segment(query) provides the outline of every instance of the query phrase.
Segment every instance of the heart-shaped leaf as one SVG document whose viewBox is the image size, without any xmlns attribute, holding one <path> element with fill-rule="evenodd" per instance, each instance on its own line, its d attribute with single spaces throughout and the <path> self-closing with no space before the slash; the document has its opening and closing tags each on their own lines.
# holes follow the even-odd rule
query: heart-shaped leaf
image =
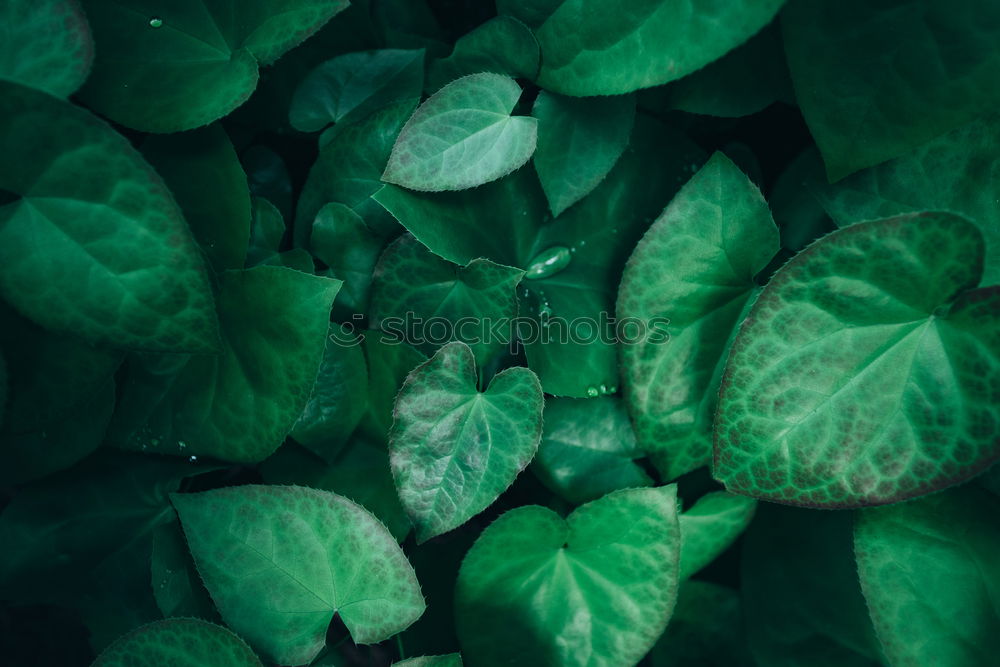
<svg viewBox="0 0 1000 667">
<path fill-rule="evenodd" d="M 673 0 L 636 0 L 625 8 L 614 0 L 566 0 L 550 13 L 535 33 L 542 50 L 542 66 L 538 81 L 546 90 L 574 96 L 617 95 L 679 79 L 710 63 L 744 42 L 773 19 L 785 0 L 733 0 L 724 3 L 702 0 L 680 3 Z"/>
<path fill-rule="evenodd" d="M 498 16 L 480 25 L 458 39 L 450 56 L 433 62 L 428 71 L 428 91 L 434 91 L 463 76 L 485 72 L 508 75 L 532 80 L 537 76 L 540 56 L 538 43 L 529 28 L 518 20 L 508 16 Z"/>
<path fill-rule="evenodd" d="M 591 192 L 609 173 L 628 145 L 635 117 L 635 101 L 633 96 L 624 96 L 589 99 L 570 98 L 543 91 L 536 99 L 532 112 L 539 124 L 538 146 L 532 160 L 553 215 L 557 216 L 570 206 Z"/>
<path fill-rule="evenodd" d="M 639 449 L 623 402 L 617 397 L 602 397 L 589 399 L 551 398 L 545 400 L 543 435 L 532 468 L 550 488 L 570 503 L 579 504 L 596 499 L 612 491 L 625 488 L 650 486 L 653 481 L 634 460 L 644 456 Z"/>
<path fill-rule="evenodd" d="M 0 238 L 0 295 L 19 311 L 48 329 L 71 332 L 88 340 L 132 349 L 184 352 L 211 352 L 218 348 L 218 326 L 207 276 L 200 254 L 174 200 L 157 175 L 126 140 L 101 121 L 77 107 L 21 85 L 0 81 L 0 154 L 5 155 L 0 174 Z"/>
<path fill-rule="evenodd" d="M 855 550 L 860 581 L 874 625 L 890 665 L 937 665 L 951 667 L 993 663 L 1000 649 L 1000 597 L 1000 572 L 996 566 L 1000 557 L 1000 528 L 996 525 L 1000 510 L 1000 500 L 971 485 L 905 503 L 862 511 L 855 525 Z"/>
<path fill-rule="evenodd" d="M 87 20 L 78 4 L 73 0 L 8 0 L 0 5 L 0 25 L 5 26 L 5 37 L 0 46 L 0 78 L 12 81 L 44 91 L 58 97 L 67 97 L 82 85 L 90 71 L 94 49 Z"/>
<path fill-rule="evenodd" d="M 991 400 L 988 388 L 1000 380 L 1000 287 L 961 293 L 981 280 L 983 237 L 971 223 L 953 214 L 925 213 L 857 224 L 822 238 L 781 268 L 762 293 L 738 333 L 723 377 L 715 428 L 715 475 L 734 492 L 798 505 L 840 507 L 880 504 L 917 496 L 970 478 L 1000 457 L 1000 408 Z"/>
<path fill-rule="evenodd" d="M 509 328 L 503 328 L 504 337 L 494 335 L 491 327 L 511 322 L 517 315 L 516 286 L 525 272 L 484 259 L 475 259 L 463 267 L 437 257 L 411 235 L 407 234 L 394 241 L 382 255 L 372 277 L 373 288 L 370 317 L 373 326 L 401 337 L 425 353 L 432 353 L 443 344 L 452 340 L 459 340 L 469 345 L 479 363 L 485 364 L 509 345 Z M 446 325 L 439 328 L 432 323 Z"/>
<path fill-rule="evenodd" d="M 676 598 L 680 545 L 675 486 L 617 491 L 574 510 L 566 519 L 541 506 L 519 507 L 501 516 L 483 532 L 462 563 L 456 588 L 457 628 L 463 654 L 473 664 L 486 666 L 519 664 L 606 667 L 634 665 L 644 656 L 665 628 Z"/>
<path fill-rule="evenodd" d="M 720 491 L 709 493 L 703 496 L 689 509 L 680 515 L 679 519 L 682 541 L 680 569 L 680 578 L 683 582 L 710 563 L 744 532 L 753 517 L 757 504 L 755 500 Z"/>
<path fill-rule="evenodd" d="M 436 191 L 468 189 L 501 178 L 525 164 L 535 150 L 537 137 L 537 120 L 530 117 L 509 115 L 523 92 L 517 83 L 506 75 L 481 73 L 463 77 L 449 84 L 433 95 L 419 107 L 400 132 L 382 177 L 383 181 L 422 191 Z"/>
<path fill-rule="evenodd" d="M 94 69 L 80 95 L 94 109 L 121 124 L 143 131 L 172 132 L 196 128 L 223 117 L 246 101 L 257 86 L 259 65 L 268 65 L 309 36 L 350 3 L 346 0 L 246 0 L 240 4 L 238 18 L 228 0 L 199 0 L 166 4 L 153 0 L 132 0 L 125 6 L 113 0 L 82 0 L 97 43 Z"/>
<path fill-rule="evenodd" d="M 312 70 L 299 84 L 291 100 L 289 119 L 292 127 L 303 132 L 318 132 L 331 123 L 349 122 L 363 118 L 371 113 L 396 101 L 420 97 L 423 89 L 424 71 L 424 50 L 383 49 L 374 51 L 348 53 L 324 62 Z"/>
<path fill-rule="evenodd" d="M 743 312 L 755 294 L 755 278 L 779 249 L 778 231 L 760 191 L 725 155 L 718 153 L 684 186 L 638 244 L 623 272 L 616 312 L 621 321 L 633 320 L 640 327 L 634 340 L 623 341 L 619 349 L 623 367 L 626 404 L 633 419 L 640 447 L 649 452 L 669 480 L 711 462 L 711 431 L 719 382 L 729 342 Z"/>
<path fill-rule="evenodd" d="M 211 665 L 215 667 L 261 667 L 262 663 L 242 639 L 227 628 L 194 618 L 171 618 L 142 626 L 119 639 L 98 656 L 92 667 L 162 667 L 166 665 Z"/>
<path fill-rule="evenodd" d="M 377 519 L 361 507 L 341 496 L 303 487 L 245 485 L 192 494 L 175 494 L 171 497 L 179 515 L 196 565 L 225 622 L 268 658 L 278 663 L 295 666 L 309 663 L 325 645 L 327 630 L 335 613 L 339 615 L 356 643 L 375 643 L 403 630 L 421 616 L 425 605 L 413 570 L 394 538 Z"/>
<path fill-rule="evenodd" d="M 393 424 L 389 440 L 391 466 L 401 501 L 415 526 L 418 543 L 453 529 L 489 506 L 530 462 L 538 447 L 542 424 L 543 395 L 537 377 L 527 368 L 510 368 L 496 375 L 484 393 L 478 390 L 475 358 L 470 347 L 458 341 L 444 346 L 427 362 L 411 372 L 396 399 Z"/>
</svg>

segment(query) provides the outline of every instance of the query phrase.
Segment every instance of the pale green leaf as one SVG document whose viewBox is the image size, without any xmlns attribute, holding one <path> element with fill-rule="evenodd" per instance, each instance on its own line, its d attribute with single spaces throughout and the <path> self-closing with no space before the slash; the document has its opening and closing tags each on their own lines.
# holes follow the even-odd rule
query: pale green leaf
<svg viewBox="0 0 1000 667">
<path fill-rule="evenodd" d="M 756 508 L 756 500 L 719 491 L 709 493 L 703 496 L 690 508 L 679 516 L 681 540 L 680 580 L 684 581 L 710 563 L 741 535 L 752 519 Z"/>
<path fill-rule="evenodd" d="M 76 91 L 86 79 L 92 64 L 94 48 L 87 19 L 75 0 L 8 0 L 0 4 L 0 25 L 5 27 L 4 39 L 0 44 L 0 78 L 12 81 L 44 91 L 58 97 L 66 97 Z"/>
<path fill-rule="evenodd" d="M 260 660 L 240 637 L 224 627 L 195 618 L 178 618 L 159 621 L 139 627 L 116 641 L 98 656 L 92 667 L 194 667 L 198 665 L 210 665 L 214 667 L 262 667 Z"/>
</svg>

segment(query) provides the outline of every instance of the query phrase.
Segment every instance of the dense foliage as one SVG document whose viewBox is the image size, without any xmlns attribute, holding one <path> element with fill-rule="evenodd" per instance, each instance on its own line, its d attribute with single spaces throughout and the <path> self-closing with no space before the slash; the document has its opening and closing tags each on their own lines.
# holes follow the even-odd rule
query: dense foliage
<svg viewBox="0 0 1000 667">
<path fill-rule="evenodd" d="M 1000 649 L 1000 82 L 1000 4 L 993 0 L 176 0 L 0 0 L 0 664 L 231 667 L 359 665 L 601 667 L 692 665 L 960 667 L 996 664 Z"/>
</svg>

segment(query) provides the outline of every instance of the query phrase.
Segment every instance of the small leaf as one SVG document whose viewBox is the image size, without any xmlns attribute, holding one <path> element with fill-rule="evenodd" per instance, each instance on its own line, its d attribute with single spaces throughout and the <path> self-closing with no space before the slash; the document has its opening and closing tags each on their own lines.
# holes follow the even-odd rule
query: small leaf
<svg viewBox="0 0 1000 667">
<path fill-rule="evenodd" d="M 343 54 L 320 64 L 301 80 L 292 98 L 289 116 L 292 127 L 303 132 L 318 132 L 331 123 L 349 122 L 360 119 L 394 102 L 406 99 L 419 98 L 423 89 L 424 51 L 420 50 L 385 49 L 381 50 Z"/>
<path fill-rule="evenodd" d="M 635 461 L 644 454 L 638 449 L 632 427 L 622 401 L 614 396 L 589 399 L 551 398 L 545 400 L 543 435 L 532 467 L 546 485 L 570 503 L 579 504 L 596 499 L 612 491 L 624 488 L 651 486 L 653 481 Z"/>
<path fill-rule="evenodd" d="M 417 541 L 421 542 L 454 529 L 489 506 L 530 462 L 536 451 L 541 434 L 543 399 L 541 387 L 536 376 L 526 368 L 510 368 L 496 375 L 484 393 L 477 390 L 476 364 L 472 351 L 465 343 L 453 342 L 444 346 L 427 362 L 411 372 L 396 399 L 393 424 L 389 438 L 390 460 L 400 499 L 416 528 Z"/>
<path fill-rule="evenodd" d="M 79 108 L 17 84 L 0 82 L 0 123 L 7 129 L 0 137 L 0 152 L 5 156 L 0 171 L 0 189 L 15 196 L 0 203 L 0 295 L 21 312 L 48 329 L 71 332 L 90 341 L 134 349 L 181 352 L 211 352 L 218 348 L 218 335 L 209 283 L 199 252 L 172 197 L 159 178 L 127 141 L 104 123 Z"/>
<path fill-rule="evenodd" d="M 482 73 L 470 75 L 452 82 L 433 95 L 419 107 L 403 128 L 393 148 L 382 180 L 419 191 L 436 191 L 468 189 L 500 178 L 521 167 L 531 156 L 535 149 L 537 136 L 537 121 L 533 117 L 509 116 L 521 95 L 521 89 L 513 79 L 499 74 Z"/>
<path fill-rule="evenodd" d="M 634 320 L 639 327 L 636 336 L 620 345 L 626 404 L 633 419 L 640 447 L 649 452 L 669 480 L 709 463 L 711 456 L 711 431 L 719 382 L 731 335 L 755 294 L 754 276 L 764 268 L 779 249 L 778 231 L 760 191 L 725 155 L 718 153 L 685 185 L 637 245 L 623 273 L 615 312 L 622 321 Z"/>
<path fill-rule="evenodd" d="M 689 509 L 679 516 L 682 541 L 680 568 L 680 580 L 684 581 L 710 563 L 741 535 L 753 517 L 757 504 L 755 500 L 719 491 L 709 493 L 703 496 Z"/>
<path fill-rule="evenodd" d="M 962 292 L 980 282 L 984 242 L 977 229 L 963 218 L 947 213 L 922 213 L 857 224 L 822 238 L 782 267 L 764 290 L 736 336 L 722 382 L 715 426 L 715 475 L 733 492 L 804 506 L 849 507 L 888 503 L 924 494 L 972 477 L 999 458 L 1000 408 L 990 400 L 989 387 L 1000 380 L 1000 288 Z"/>
<path fill-rule="evenodd" d="M 538 43 L 529 28 L 517 19 L 506 16 L 497 16 L 480 25 L 458 39 L 451 54 L 446 58 L 431 62 L 428 74 L 428 91 L 436 91 L 450 82 L 467 75 L 486 72 L 533 80 L 537 76 L 540 60 Z"/>
<path fill-rule="evenodd" d="M 542 68 L 537 83 L 552 92 L 576 96 L 617 95 L 679 79 L 714 61 L 741 44 L 770 22 L 785 0 L 734 0 L 724 3 L 702 0 L 680 3 L 673 0 L 636 0 L 624 8 L 614 0 L 566 0 L 551 12 L 535 33 L 542 49 Z"/>
<path fill-rule="evenodd" d="M 306 488 L 247 485 L 191 494 L 176 494 L 172 497 L 200 573 L 225 622 L 272 661 L 293 666 L 308 664 L 325 645 L 327 627 L 337 613 L 357 643 L 375 643 L 405 629 L 421 615 L 425 607 L 414 572 L 393 537 L 375 517 L 351 501 L 331 493 Z"/>
<path fill-rule="evenodd" d="M 286 230 L 282 215 L 274 205 L 266 199 L 256 196 L 251 199 L 251 217 L 249 245 L 246 254 L 246 268 L 271 262 L 280 252 L 280 247 Z"/>
<path fill-rule="evenodd" d="M 329 267 L 329 275 L 344 281 L 343 288 L 338 295 L 337 306 L 351 313 L 367 312 L 372 277 L 375 267 L 387 239 L 382 235 L 373 231 L 357 213 L 346 205 L 334 202 L 326 205 L 318 212 L 312 226 L 310 246 L 314 255 Z"/>
<path fill-rule="evenodd" d="M 211 665 L 215 667 L 261 667 L 262 663 L 243 640 L 226 628 L 202 620 L 191 618 L 177 618 L 154 622 L 138 628 L 116 641 L 98 656 L 92 667 L 162 667 L 169 664 L 178 666 Z"/>
<path fill-rule="evenodd" d="M 947 667 L 992 663 L 1000 649 L 1000 637 L 997 633 L 1000 605 L 995 593 L 1000 589 L 1000 574 L 996 566 L 1000 553 L 1000 532 L 995 521 L 1000 514 L 1000 500 L 971 485 L 905 503 L 861 512 L 855 525 L 855 550 L 861 584 L 874 625 L 890 665 L 915 665 L 932 664 Z"/>
<path fill-rule="evenodd" d="M 567 208 L 591 192 L 609 173 L 628 145 L 635 117 L 635 99 L 631 96 L 584 99 L 570 98 L 543 91 L 536 99 L 532 112 L 539 124 L 539 140 L 533 162 L 553 215 L 558 216 Z"/>
<path fill-rule="evenodd" d="M 57 97 L 66 97 L 78 90 L 89 74 L 94 54 L 94 48 L 87 19 L 75 0 L 8 0 L 0 5 L 0 24 L 6 27 L 4 40 L 0 45 L 0 78 L 38 89 Z"/>
<path fill-rule="evenodd" d="M 489 329 L 495 323 L 503 323 L 514 319 L 518 315 L 515 288 L 525 272 L 484 259 L 474 259 L 465 266 L 459 266 L 437 257 L 411 235 L 406 234 L 395 241 L 384 251 L 372 277 L 373 286 L 370 318 L 373 326 L 391 334 L 399 335 L 423 352 L 430 354 L 450 340 L 459 340 L 470 346 L 478 363 L 485 364 L 507 347 L 505 340 L 494 339 Z M 443 333 L 430 323 L 446 320 Z M 409 321 L 415 325 L 408 331 L 405 323 Z"/>
<path fill-rule="evenodd" d="M 680 543 L 675 486 L 620 490 L 578 508 L 565 519 L 541 506 L 520 507 L 505 513 L 481 534 L 461 565 L 456 591 L 457 627 L 463 655 L 473 664 L 486 666 L 524 664 L 562 666 L 624 667 L 636 664 L 648 651 L 667 625 L 676 597 Z"/>
<path fill-rule="evenodd" d="M 181 526 L 177 521 L 157 527 L 153 533 L 150 572 L 152 590 L 157 606 L 164 617 L 193 617 L 214 621 L 218 618 L 218 614 L 196 570 L 188 549 Z"/>
</svg>

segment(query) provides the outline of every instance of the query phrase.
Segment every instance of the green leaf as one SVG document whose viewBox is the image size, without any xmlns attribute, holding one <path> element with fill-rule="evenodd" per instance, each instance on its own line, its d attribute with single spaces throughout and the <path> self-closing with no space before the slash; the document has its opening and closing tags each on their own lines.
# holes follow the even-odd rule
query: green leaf
<svg viewBox="0 0 1000 667">
<path fill-rule="evenodd" d="M 535 455 L 541 435 L 543 395 L 537 378 L 529 369 L 514 367 L 497 374 L 483 393 L 477 389 L 476 363 L 471 348 L 459 341 L 445 345 L 427 362 L 411 372 L 395 401 L 393 426 L 389 436 L 390 460 L 400 499 L 415 527 L 418 543 L 454 529 L 485 509 L 509 486 Z"/>
<path fill-rule="evenodd" d="M 452 654 L 436 656 L 421 656 L 408 659 L 393 663 L 393 667 L 462 667 L 463 664 L 461 655 L 457 653 Z"/>
<path fill-rule="evenodd" d="M 1000 379 L 999 287 L 961 293 L 979 282 L 984 246 L 980 232 L 963 218 L 947 213 L 923 213 L 858 224 L 823 237 L 780 269 L 760 296 L 736 337 L 722 383 L 715 427 L 715 476 L 733 492 L 804 506 L 851 507 L 886 503 L 921 495 L 972 477 L 1000 457 L 997 438 L 1000 413 L 987 388 Z"/>
<path fill-rule="evenodd" d="M 681 3 L 670 0 L 638 0 L 625 7 L 613 0 L 567 0 L 552 12 L 535 32 L 543 55 L 538 84 L 550 91 L 573 96 L 616 95 L 673 81 L 698 70 L 741 44 L 770 22 L 785 0 L 735 0 L 721 4 L 704 0 Z"/>
<path fill-rule="evenodd" d="M 539 124 L 539 140 L 533 163 L 552 212 L 556 216 L 591 192 L 609 173 L 628 145 L 635 118 L 635 101 L 633 96 L 625 96 L 591 99 L 574 99 L 542 91 L 536 99 L 532 112 Z"/>
<path fill-rule="evenodd" d="M 159 621 L 140 627 L 119 639 L 98 656 L 92 667 L 161 667 L 165 665 L 211 665 L 215 667 L 261 667 L 262 663 L 242 639 L 226 628 L 194 618 L 178 618 Z"/>
<path fill-rule="evenodd" d="M 780 667 L 874 667 L 885 664 L 866 609 L 852 555 L 851 536 L 853 517 L 851 512 L 820 512 L 761 503 L 743 544 L 740 577 L 747 637 L 756 664 Z"/>
<path fill-rule="evenodd" d="M 524 275 L 524 271 L 481 259 L 473 260 L 463 267 L 437 257 L 411 235 L 406 234 L 395 241 L 385 250 L 374 271 L 370 318 L 373 326 L 391 334 L 403 334 L 401 338 L 430 355 L 443 344 L 457 339 L 470 346 L 478 363 L 482 365 L 504 350 L 507 344 L 502 340 L 494 340 L 488 329 L 493 323 L 513 320 L 517 315 L 516 286 Z M 445 320 L 442 331 L 430 323 Z M 407 328 L 406 321 L 411 319 L 413 326 Z"/>
<path fill-rule="evenodd" d="M 1000 500 L 971 485 L 911 502 L 861 512 L 855 526 L 855 550 L 861 584 L 876 631 L 889 662 L 894 665 L 932 664 L 947 667 L 992 663 L 1000 648 L 1000 573 L 995 566 L 1000 558 L 1000 532 L 995 521 L 1000 514 Z"/>
<path fill-rule="evenodd" d="M 368 365 L 368 411 L 359 426 L 359 431 L 377 441 L 384 440 L 393 422 L 393 410 L 396 397 L 409 373 L 419 365 L 427 361 L 427 357 L 413 347 L 377 331 L 363 333 L 363 347 Z"/>
<path fill-rule="evenodd" d="M 720 491 L 709 493 L 703 496 L 689 509 L 680 515 L 679 520 L 682 542 L 679 578 L 684 581 L 710 563 L 741 535 L 753 517 L 757 504 L 755 500 Z"/>
<path fill-rule="evenodd" d="M 591 399 L 550 398 L 545 401 L 543 434 L 532 468 L 548 487 L 572 504 L 579 504 L 593 500 L 619 488 L 652 486 L 652 480 L 635 461 L 644 455 L 639 449 L 623 401 L 614 397 L 603 397 Z"/>
<path fill-rule="evenodd" d="M 178 356 L 155 359 L 134 359 L 125 382 L 125 393 L 116 413 L 112 433 L 116 446 L 179 455 L 203 455 L 229 461 L 258 462 L 272 453 L 288 435 L 307 404 L 323 358 L 332 303 L 340 283 L 281 267 L 259 267 L 243 271 L 228 271 L 220 275 L 219 309 L 224 345 L 219 356 Z"/>
<path fill-rule="evenodd" d="M 508 15 L 516 18 L 533 29 L 540 27 L 545 21 L 565 0 L 495 0 L 498 13 L 502 15 Z"/>
<path fill-rule="evenodd" d="M 652 667 L 688 667 L 692 665 L 713 665 L 731 667 L 750 667 L 753 663 L 746 644 L 743 615 L 739 595 L 734 589 L 708 582 L 694 580 L 685 582 L 681 585 L 676 605 L 667 629 L 649 653 L 649 660 Z"/>
<path fill-rule="evenodd" d="M 81 93 L 82 99 L 99 113 L 133 129 L 154 132 L 173 132 L 196 128 L 225 116 L 248 99 L 258 83 L 258 65 L 268 65 L 324 25 L 329 19 L 349 5 L 348 0 L 250 0 L 240 4 L 238 19 L 231 2 L 224 0 L 194 0 L 166 5 L 155 0 L 131 0 L 126 7 L 113 0 L 82 0 L 97 44 L 93 71 Z"/>
<path fill-rule="evenodd" d="M 986 256 L 982 285 L 1000 284 L 1000 208 L 996 203 L 1000 196 L 1000 178 L 992 175 L 1000 172 L 1000 117 L 992 116 L 968 124 L 929 142 L 893 160 L 850 176 L 833 185 L 826 184 L 821 178 L 812 178 L 810 183 L 823 206 L 841 227 L 860 221 L 924 210 L 946 210 L 964 215 L 978 226 L 986 240 Z"/>
<path fill-rule="evenodd" d="M 343 280 L 344 284 L 336 303 L 343 310 L 353 313 L 367 312 L 373 272 L 386 241 L 384 236 L 372 230 L 359 215 L 346 205 L 338 203 L 329 203 L 318 212 L 313 223 L 310 245 L 315 256 L 328 266 L 330 276 Z"/>
<path fill-rule="evenodd" d="M 902 154 L 935 137 L 996 108 L 1000 95 L 993 84 L 1000 74 L 1000 5 L 989 0 L 976 0 L 957 6 L 935 0 L 872 3 L 865 0 L 791 1 L 782 16 L 786 51 L 799 105 L 821 152 L 831 181 Z"/>
<path fill-rule="evenodd" d="M 510 115 L 523 91 L 512 78 L 498 74 L 482 73 L 467 76 L 452 82 L 437 92 L 421 105 L 403 127 L 394 145 L 382 180 L 419 191 L 436 191 L 468 189 L 501 178 L 525 164 L 535 150 L 537 135 L 537 120 L 530 117 Z"/>
<path fill-rule="evenodd" d="M 89 25 L 83 12 L 74 0 L 10 0 L 0 5 L 0 24 L 6 27 L 4 40 L 0 48 L 0 78 L 44 91 L 58 97 L 67 97 L 81 87 L 90 72 L 94 51 Z"/>
<path fill-rule="evenodd" d="M 218 614 L 194 566 L 179 521 L 159 526 L 153 533 L 150 572 L 152 591 L 158 608 L 164 617 L 193 617 L 214 621 L 218 618 Z"/>
<path fill-rule="evenodd" d="M 320 460 L 303 448 L 286 444 L 261 465 L 261 474 L 268 484 L 290 484 L 306 486 L 336 493 L 356 502 L 376 516 L 386 527 L 398 542 L 402 542 L 410 532 L 411 524 L 398 498 L 390 469 L 388 452 L 384 441 L 374 441 L 360 435 L 353 438 L 330 464 Z"/>
<path fill-rule="evenodd" d="M 318 132 L 331 123 L 345 123 L 360 119 L 379 109 L 397 101 L 421 97 L 424 79 L 424 50 L 383 49 L 372 51 L 345 54 L 326 61 L 315 68 L 300 82 L 292 98 L 289 116 L 292 127 L 303 132 Z"/>
<path fill-rule="evenodd" d="M 196 131 L 166 136 L 151 136 L 144 141 L 140 148 L 144 156 L 165 181 L 176 199 L 196 239 L 216 271 L 243 268 L 250 230 L 251 204 L 247 179 L 228 136 L 220 124 L 216 124 Z"/>
<path fill-rule="evenodd" d="M 782 246 L 793 252 L 798 252 L 815 240 L 837 228 L 821 202 L 815 187 L 821 177 L 824 181 L 822 162 L 817 150 L 813 147 L 804 151 L 789 163 L 777 178 L 769 194 L 769 205 L 781 232 Z M 873 215 L 866 219 L 873 219 L 886 216 Z"/>
<path fill-rule="evenodd" d="M 634 665 L 644 656 L 667 625 L 676 597 L 680 543 L 675 486 L 620 490 L 578 508 L 565 519 L 541 506 L 519 507 L 501 516 L 483 532 L 461 565 L 456 592 L 457 626 L 463 654 L 472 664 L 488 666 L 512 664 L 618 666 Z"/>
<path fill-rule="evenodd" d="M 365 358 L 359 341 L 353 338 L 345 339 L 340 335 L 340 324 L 331 323 L 322 362 L 308 401 L 301 415 L 291 431 L 291 437 L 317 455 L 329 462 L 333 461 L 339 451 L 345 444 L 367 409 L 368 378 Z"/>
<path fill-rule="evenodd" d="M 376 518 L 353 502 L 331 493 L 296 486 L 280 487 L 249 485 L 171 496 L 180 517 L 197 567 L 225 622 L 268 658 L 284 665 L 303 665 L 314 659 L 324 645 L 328 626 L 337 613 L 357 643 L 379 642 L 406 628 L 420 616 L 425 606 L 415 574 L 395 540 Z"/>
<path fill-rule="evenodd" d="M 14 196 L 0 199 L 0 295 L 21 312 L 48 329 L 72 332 L 90 341 L 143 350 L 208 352 L 216 349 L 218 336 L 209 284 L 200 254 L 172 197 L 159 178 L 127 141 L 94 116 L 43 93 L 0 81 L 0 151 L 5 158 L 0 170 L 0 190 Z"/>
<path fill-rule="evenodd" d="M 251 200 L 251 216 L 249 246 L 246 251 L 246 268 L 272 262 L 280 253 L 280 249 L 285 233 L 285 225 L 282 214 L 271 202 L 255 195 Z"/>
<path fill-rule="evenodd" d="M 73 336 L 48 332 L 20 317 L 0 302 L 0 347 L 9 359 L 6 383 L 0 378 L 0 394 L 9 383 L 9 399 L 0 430 L 0 484 L 23 483 L 68 467 L 94 451 L 102 443 L 115 403 L 115 383 L 113 377 L 124 355 L 116 351 L 96 348 Z M 5 399 L 0 395 L 0 411 Z M 0 377 L 3 369 L 0 361 Z"/>
<path fill-rule="evenodd" d="M 759 189 L 726 157 L 719 152 L 684 186 L 636 247 L 623 273 L 616 310 L 619 319 L 637 324 L 631 338 L 620 345 L 626 403 L 635 425 L 639 446 L 650 454 L 669 480 L 709 463 L 711 456 L 711 430 L 719 381 L 732 333 L 755 294 L 754 276 L 765 267 L 779 248 L 778 231 Z"/>
<path fill-rule="evenodd" d="M 383 186 L 381 178 L 394 143 L 407 118 L 411 115 L 418 100 L 416 98 L 391 105 L 359 122 L 350 124 L 339 129 L 330 142 L 322 146 L 318 159 L 311 169 L 297 204 L 294 240 L 297 246 L 309 247 L 312 226 L 321 208 L 331 202 L 341 203 L 356 212 L 377 235 L 386 236 L 398 229 L 397 222 L 370 197 Z"/>
<path fill-rule="evenodd" d="M 506 16 L 497 16 L 480 25 L 458 39 L 451 54 L 446 58 L 431 62 L 428 74 L 428 90 L 435 92 L 450 82 L 467 75 L 485 72 L 501 74 L 533 80 L 537 76 L 540 62 L 539 46 L 530 29 L 517 19 Z"/>
<path fill-rule="evenodd" d="M 272 203 L 280 212 L 283 219 L 292 220 L 293 198 L 291 178 L 285 161 L 271 149 L 262 145 L 254 145 L 242 152 L 240 158 L 247 176 L 248 184 L 252 197 L 260 197 Z"/>
</svg>

